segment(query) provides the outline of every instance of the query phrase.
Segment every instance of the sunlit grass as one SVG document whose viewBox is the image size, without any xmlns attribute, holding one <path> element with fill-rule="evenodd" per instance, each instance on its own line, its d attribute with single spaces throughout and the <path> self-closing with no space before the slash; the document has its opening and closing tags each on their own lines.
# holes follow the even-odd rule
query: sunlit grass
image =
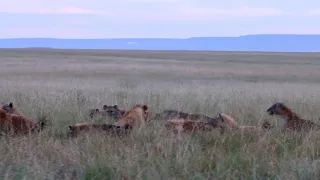
<svg viewBox="0 0 320 180">
<path fill-rule="evenodd" d="M 197 75 L 199 79 L 192 79 L 193 75 L 186 76 L 187 72 L 176 78 L 168 79 L 165 71 L 156 76 L 149 72 L 145 75 L 139 74 L 139 69 L 132 72 L 132 76 L 119 76 L 123 72 L 130 74 L 130 69 L 122 70 L 123 63 L 118 67 L 118 71 L 108 75 L 90 75 L 94 62 L 87 70 L 76 62 L 78 58 L 82 61 L 88 58 L 99 61 L 97 69 L 104 67 L 108 70 L 108 63 L 116 63 L 108 60 L 102 67 L 103 56 L 95 57 L 93 52 L 90 57 L 80 55 L 76 56 L 66 55 L 26 54 L 19 52 L 16 61 L 21 62 L 21 67 L 7 67 L 6 73 L 1 72 L 0 98 L 2 103 L 13 102 L 19 112 L 34 119 L 42 115 L 49 116 L 48 126 L 42 133 L 13 137 L 2 135 L 0 139 L 0 179 L 95 179 L 99 180 L 104 179 L 319 179 L 320 132 L 300 133 L 284 133 L 280 131 L 284 120 L 266 114 L 266 109 L 276 101 L 284 102 L 301 116 L 319 123 L 320 111 L 319 85 L 308 81 L 288 82 L 281 83 L 267 80 L 259 76 L 253 81 L 243 81 L 223 76 L 219 80 L 209 78 L 207 73 Z M 241 134 L 232 131 L 221 136 L 218 130 L 177 136 L 163 127 L 164 121 L 153 121 L 145 127 L 134 129 L 132 133 L 125 137 L 110 137 L 100 133 L 83 134 L 71 139 L 67 138 L 68 125 L 78 122 L 114 123 L 115 119 L 106 119 L 98 118 L 90 120 L 87 115 L 89 108 L 102 108 L 103 104 L 116 105 L 123 109 L 129 109 L 136 104 L 148 104 L 152 116 L 165 109 L 181 110 L 191 113 L 200 113 L 210 116 L 217 116 L 221 111 L 236 118 L 239 124 L 260 126 L 266 119 L 276 127 L 269 132 L 258 134 Z M 201 68 L 211 64 L 208 57 L 203 65 L 199 60 L 198 68 L 201 73 Z M 222 55 L 211 55 L 214 63 L 219 64 Z M 246 63 L 242 63 L 240 69 L 235 68 L 234 73 L 240 76 Z M 166 55 L 149 55 L 153 63 L 162 63 L 154 59 Z M 301 62 L 296 59 L 284 61 L 279 57 L 283 63 Z M 131 59 L 143 65 L 147 60 Z M 132 62 L 130 58 L 122 57 L 122 61 Z M 0 60 L 5 64 L 8 54 Z M 212 66 L 213 75 L 219 67 Z M 71 69 L 59 74 L 66 66 Z M 51 59 L 47 64 L 41 58 Z M 295 69 L 299 72 L 299 66 L 292 65 Z M 237 60 L 237 55 L 230 55 L 233 59 Z M 186 66 L 181 62 L 179 70 Z M 187 60 L 196 64 L 196 60 Z M 282 78 L 288 77 L 282 72 Z M 106 56 L 106 60 L 114 58 Z M 264 63 L 260 63 L 260 67 L 264 67 Z M 15 76 L 20 73 L 25 76 Z M 23 58 L 29 60 L 24 63 Z M 220 64 L 226 68 L 230 66 Z M 34 64 L 39 61 L 38 67 Z M 78 65 L 72 68 L 73 63 Z M 270 59 L 274 63 L 278 61 Z M 270 72 L 270 76 L 276 77 Z M 320 79 L 318 75 L 314 79 Z"/>
</svg>

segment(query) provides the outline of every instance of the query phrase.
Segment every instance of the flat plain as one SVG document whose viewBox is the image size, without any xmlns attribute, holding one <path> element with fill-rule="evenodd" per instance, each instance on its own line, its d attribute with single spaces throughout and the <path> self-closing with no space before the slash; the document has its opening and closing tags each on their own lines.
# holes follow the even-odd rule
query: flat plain
<svg viewBox="0 0 320 180">
<path fill-rule="evenodd" d="M 3 134 L 0 138 L 0 179 L 60 179 L 175 179 L 320 179 L 320 137 L 318 132 L 302 133 L 281 133 L 282 119 L 267 115 L 266 109 L 276 102 L 284 102 L 302 117 L 320 123 L 320 53 L 223 52 L 179 51 L 131 51 L 109 50 L 61 50 L 39 49 L 0 49 L 0 100 L 2 104 L 12 102 L 22 114 L 35 119 L 41 115 L 47 115 L 50 119 L 48 127 L 42 133 L 11 137 Z M 87 116 L 88 109 L 101 108 L 105 104 L 112 105 L 116 104 L 123 109 L 129 109 L 136 104 L 148 104 L 152 115 L 166 109 L 182 110 L 191 113 L 200 113 L 210 116 L 217 116 L 221 111 L 236 118 L 239 124 L 260 126 L 265 119 L 276 127 L 266 134 L 239 134 L 235 132 L 221 135 L 216 131 L 187 134 L 180 137 L 163 128 L 163 121 L 152 122 L 143 128 L 137 129 L 127 137 L 121 138 L 108 137 L 102 134 L 87 134 L 71 139 L 66 137 L 68 125 L 78 122 L 115 122 L 110 118 L 89 120 Z"/>
</svg>

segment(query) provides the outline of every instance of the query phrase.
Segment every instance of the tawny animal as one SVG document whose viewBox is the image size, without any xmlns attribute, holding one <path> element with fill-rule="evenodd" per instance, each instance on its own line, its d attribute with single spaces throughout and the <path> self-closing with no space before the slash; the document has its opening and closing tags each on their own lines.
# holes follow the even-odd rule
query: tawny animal
<svg viewBox="0 0 320 180">
<path fill-rule="evenodd" d="M 129 125 L 127 125 L 123 127 L 117 126 L 110 124 L 101 124 L 87 123 L 83 122 L 85 123 L 78 123 L 69 126 L 68 137 L 74 137 L 80 133 L 85 132 L 94 131 L 99 132 L 103 132 L 113 136 L 117 136 L 126 135 L 130 132 L 131 128 Z"/>
<path fill-rule="evenodd" d="M 170 128 L 174 127 L 174 131 L 175 133 L 188 132 L 207 131 L 213 130 L 211 129 L 216 128 L 211 124 L 213 123 L 208 122 L 192 120 L 178 119 L 171 119 L 167 121 L 166 120 L 165 127 Z M 221 129 L 220 133 L 222 134 L 224 133 L 224 129 L 222 126 Z"/>
<path fill-rule="evenodd" d="M 163 112 L 156 114 L 156 116 L 152 119 L 162 119 L 166 121 L 167 126 L 172 125 L 178 126 L 182 125 L 183 126 L 185 130 L 183 131 L 188 131 L 190 130 L 186 130 L 191 128 L 191 126 L 198 130 L 202 129 L 202 130 L 207 128 L 204 127 L 219 128 L 221 129 L 221 134 L 223 134 L 225 129 L 226 123 L 223 118 L 219 117 L 214 118 L 201 114 L 191 114 L 184 112 L 173 110 L 164 110 Z M 191 122 L 194 121 L 196 122 Z"/>
<path fill-rule="evenodd" d="M 223 113 L 219 113 L 220 118 L 221 118 L 226 122 L 227 122 L 229 126 L 232 131 L 236 130 L 240 130 L 240 132 L 244 133 L 248 133 L 259 132 L 271 129 L 272 127 L 266 120 L 262 125 L 262 127 L 256 126 L 250 126 L 238 125 L 235 119 L 229 115 Z"/>
<path fill-rule="evenodd" d="M 4 104 L 1 109 L 5 110 L 6 112 L 12 114 L 21 115 L 19 112 L 18 113 L 12 102 L 8 103 L 10 104 Z"/>
<path fill-rule="evenodd" d="M 5 110 L 1 109 L 0 110 L 0 130 L 8 134 L 15 134 L 33 132 L 38 132 L 42 130 L 45 126 L 45 119 L 44 117 L 41 119 L 36 123 L 30 119 L 20 115 L 12 114 L 6 112 Z"/>
<path fill-rule="evenodd" d="M 136 105 L 130 110 L 125 113 L 122 118 L 118 120 L 115 124 L 116 126 L 120 126 L 123 127 L 127 125 L 128 125 L 131 127 L 133 127 L 139 124 L 145 124 L 149 117 L 148 107 L 147 105 L 143 105 L 137 104 L 139 105 Z"/>
<path fill-rule="evenodd" d="M 275 115 L 281 116 L 281 117 L 285 119 L 285 123 L 284 128 L 296 131 L 300 131 L 302 130 L 307 131 L 316 128 L 316 129 L 320 129 L 320 125 L 315 123 L 310 120 L 306 120 L 301 118 L 292 110 L 283 103 L 281 102 L 277 102 L 275 103 L 267 109 L 267 113 L 272 116 Z"/>
</svg>

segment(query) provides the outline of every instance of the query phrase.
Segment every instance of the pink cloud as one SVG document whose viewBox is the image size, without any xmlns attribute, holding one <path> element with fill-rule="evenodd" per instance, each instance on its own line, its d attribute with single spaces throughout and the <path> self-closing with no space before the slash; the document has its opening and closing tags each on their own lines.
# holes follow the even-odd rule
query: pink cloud
<svg viewBox="0 0 320 180">
<path fill-rule="evenodd" d="M 184 7 L 169 8 L 164 14 L 161 10 L 155 11 L 148 10 L 142 11 L 104 11 L 88 9 L 81 8 L 75 7 L 69 7 L 54 9 L 42 9 L 34 11 L 30 11 L 14 12 L 15 13 L 21 13 L 56 14 L 93 14 L 100 15 L 105 18 L 110 19 L 127 20 L 130 18 L 137 20 L 163 20 L 168 21 L 201 20 L 211 20 L 226 19 L 242 17 L 248 17 L 246 18 L 255 17 L 264 17 L 275 16 L 292 15 L 292 13 L 277 9 L 273 8 L 261 8 L 243 7 L 228 9 L 202 8 L 188 7 L 184 6 Z M 133 1 L 159 1 L 157 0 L 130 0 Z M 165 0 L 168 1 L 180 1 L 178 0 Z M 318 12 L 317 10 L 312 13 Z"/>
<path fill-rule="evenodd" d="M 10 11 L 7 13 L 12 13 L 29 14 L 105 14 L 103 11 L 93 10 L 81 8 L 73 7 L 68 7 L 64 8 L 52 9 L 48 8 L 35 10 L 22 10 Z"/>
<path fill-rule="evenodd" d="M 307 15 L 320 15 L 320 9 L 315 9 L 307 11 Z"/>
<path fill-rule="evenodd" d="M 60 9 L 59 13 L 60 11 L 60 13 L 71 14 L 98 14 L 103 13 L 103 12 L 91 10 L 79 8 L 71 7 L 67 7 L 69 8 L 64 8 Z"/>
<path fill-rule="evenodd" d="M 147 3 L 145 2 L 150 3 L 173 3 L 182 2 L 186 2 L 183 0 L 127 0 L 127 2 L 136 3 Z"/>
<path fill-rule="evenodd" d="M 231 17 L 257 17 L 276 16 L 287 15 L 291 15 L 291 13 L 283 11 L 278 9 L 270 8 L 257 8 L 243 7 L 239 7 L 241 8 L 225 9 L 204 8 L 183 8 L 178 11 L 181 15 L 188 17 L 194 18 L 217 19 L 221 19 Z"/>
<path fill-rule="evenodd" d="M 11 38 L 10 34 L 13 37 L 50 37 L 69 38 L 76 38 L 80 37 L 85 38 L 93 38 L 97 36 L 98 35 L 94 34 L 83 28 L 67 28 L 49 27 L 45 27 L 43 28 L 5 28 L 0 30 L 1 35 L 2 34 L 6 34 L 8 36 L 4 38 Z"/>
<path fill-rule="evenodd" d="M 184 7 L 174 9 L 170 10 L 167 10 L 166 13 L 154 11 L 125 12 L 110 12 L 104 16 L 108 18 L 126 19 L 130 17 L 139 20 L 164 20 L 168 21 L 201 20 L 211 20 L 228 19 L 242 17 L 250 18 L 251 17 L 267 17 L 274 16 L 295 15 L 292 13 L 288 12 L 277 9 L 271 8 L 256 8 L 244 7 L 229 9 L 200 8 Z"/>
<path fill-rule="evenodd" d="M 69 24 L 84 25 L 90 24 L 90 21 L 82 19 L 77 19 L 73 18 L 71 19 L 68 18 L 64 19 L 61 21 Z"/>
</svg>

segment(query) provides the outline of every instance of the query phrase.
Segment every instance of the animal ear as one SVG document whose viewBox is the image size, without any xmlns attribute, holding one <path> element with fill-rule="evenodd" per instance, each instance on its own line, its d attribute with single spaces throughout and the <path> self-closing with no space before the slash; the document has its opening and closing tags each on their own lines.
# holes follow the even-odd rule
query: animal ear
<svg viewBox="0 0 320 180">
<path fill-rule="evenodd" d="M 218 114 L 220 119 L 223 121 L 224 121 L 224 118 L 223 117 L 220 113 Z"/>
<path fill-rule="evenodd" d="M 9 104 L 10 109 L 11 108 L 13 107 L 13 103 L 11 101 Z"/>
<path fill-rule="evenodd" d="M 143 105 L 143 110 L 146 111 L 148 110 L 148 106 L 147 105 Z"/>
<path fill-rule="evenodd" d="M 69 130 L 73 130 L 73 127 L 69 125 Z"/>
<path fill-rule="evenodd" d="M 281 108 L 285 108 L 286 107 L 284 103 L 280 102 L 282 103 L 279 104 Z"/>
</svg>

